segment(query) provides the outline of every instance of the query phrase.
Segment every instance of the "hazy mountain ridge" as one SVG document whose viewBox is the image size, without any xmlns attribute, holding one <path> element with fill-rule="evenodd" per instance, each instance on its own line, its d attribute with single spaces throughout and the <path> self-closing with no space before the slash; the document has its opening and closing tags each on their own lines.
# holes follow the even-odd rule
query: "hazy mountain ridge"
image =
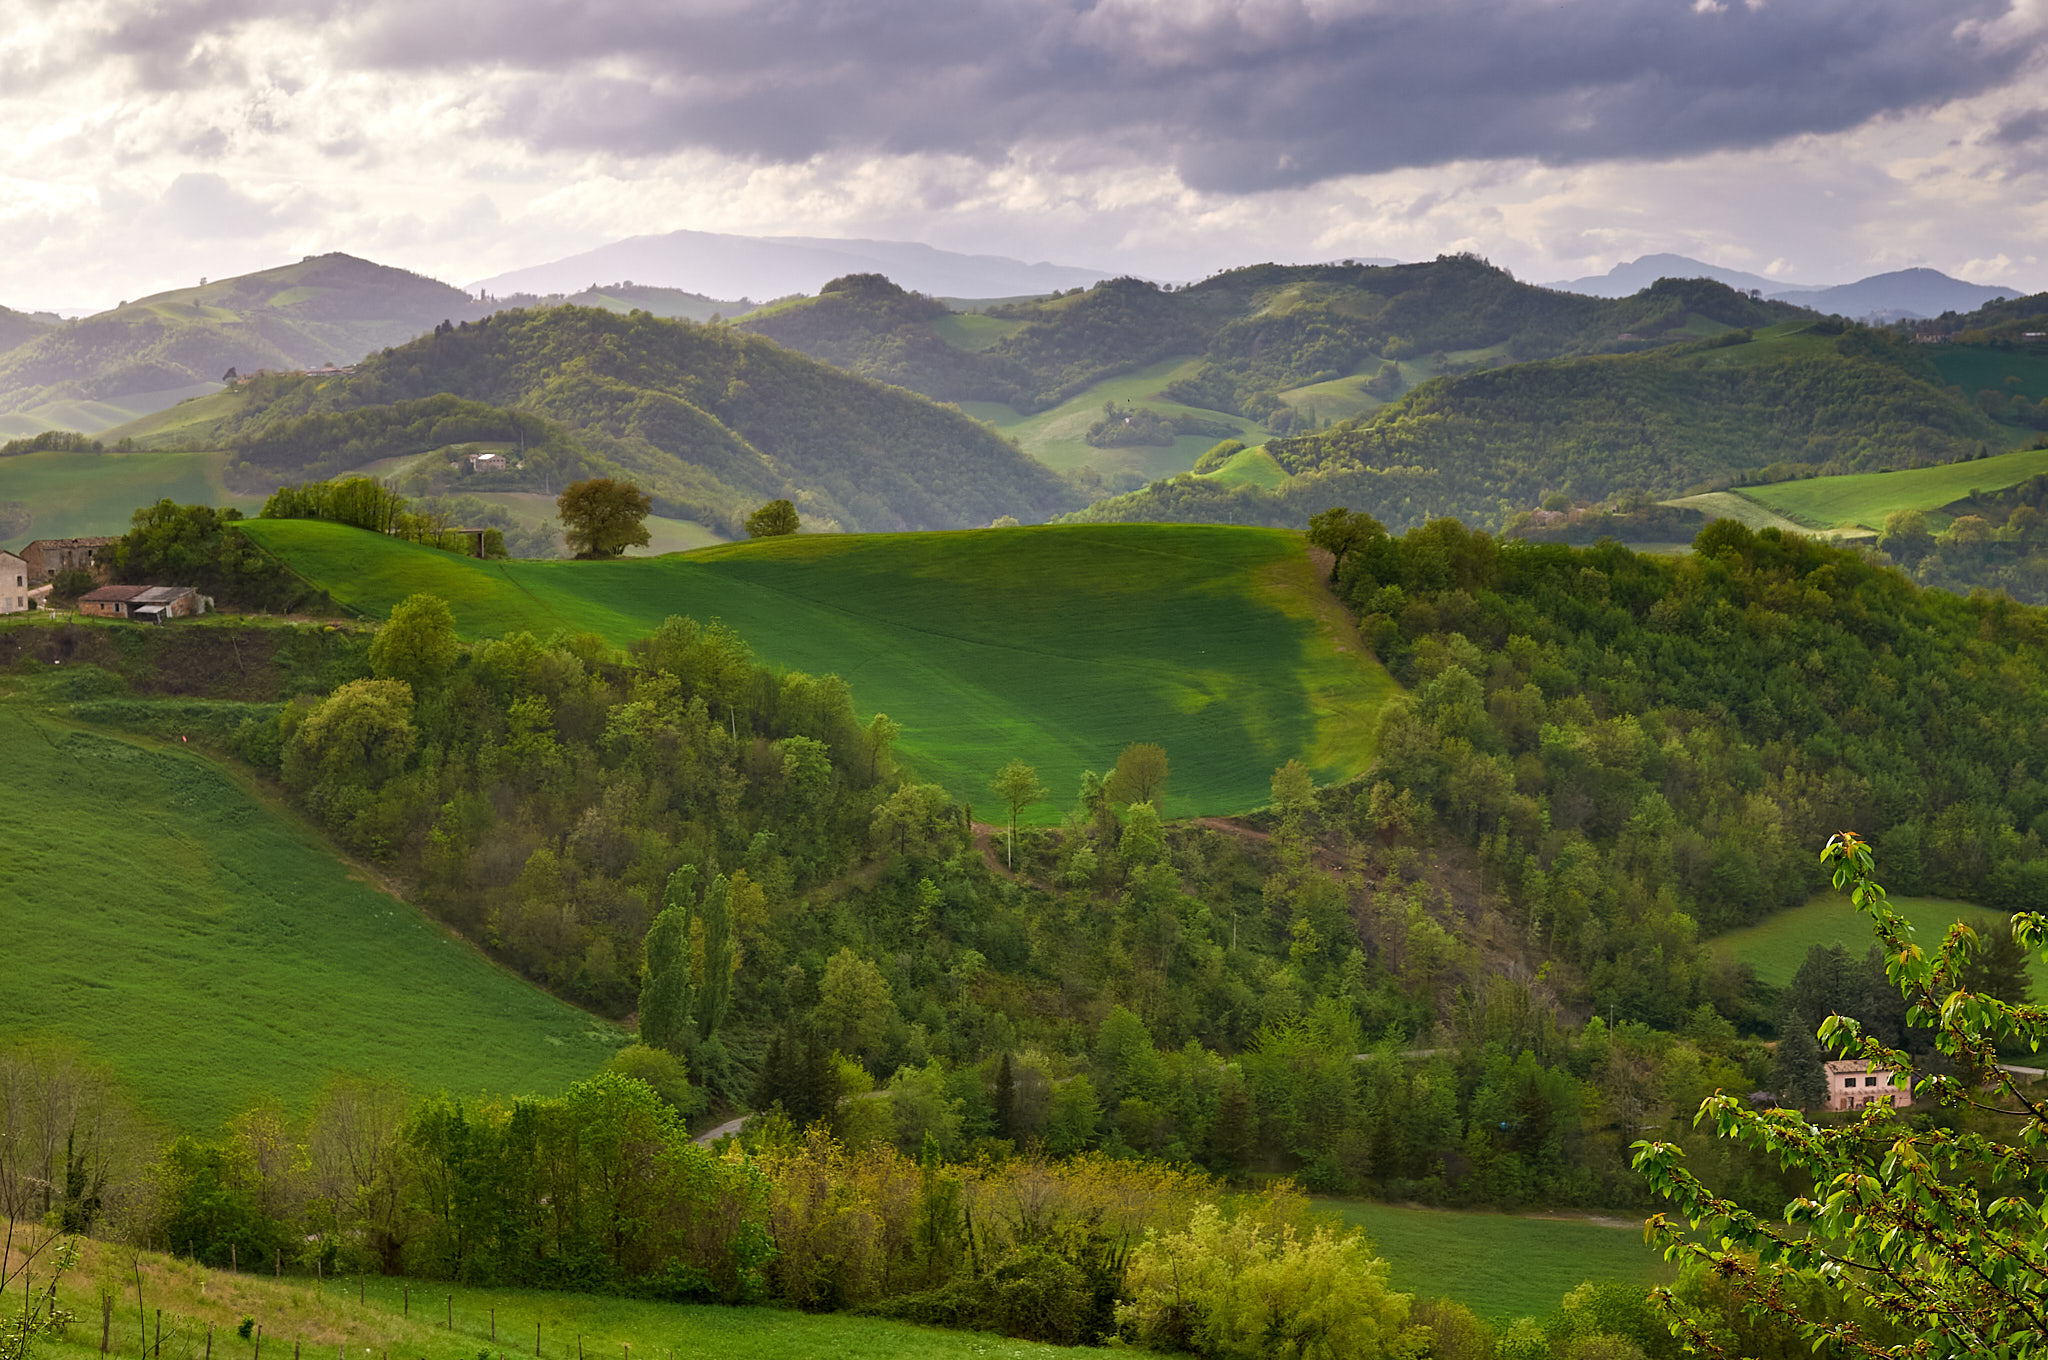
<svg viewBox="0 0 2048 1360">
<path fill-rule="evenodd" d="M 912 242 L 805 237 L 755 237 L 691 231 L 628 238 L 555 261 L 501 273 L 472 285 L 489 294 L 578 292 L 603 280 L 626 280 L 718 296 L 771 298 L 816 293 L 831 279 L 850 274 L 883 273 L 912 290 L 937 296 L 989 298 L 1042 294 L 1095 284 L 1113 271 L 1040 262 L 1030 263 L 999 256 L 962 254 Z"/>
<path fill-rule="evenodd" d="M 1605 274 L 1551 283 L 1545 287 L 1592 296 L 1619 298 L 1664 277 L 1709 278 L 1738 290 L 1759 292 L 1766 298 L 1824 313 L 1868 321 L 1918 319 L 1981 306 L 1999 297 L 2018 297 L 2022 290 L 2009 286 L 1971 283 L 1928 268 L 1911 268 L 1881 273 L 1836 285 L 1803 284 L 1733 269 L 1679 255 L 1662 252 L 1616 265 Z"/>
</svg>

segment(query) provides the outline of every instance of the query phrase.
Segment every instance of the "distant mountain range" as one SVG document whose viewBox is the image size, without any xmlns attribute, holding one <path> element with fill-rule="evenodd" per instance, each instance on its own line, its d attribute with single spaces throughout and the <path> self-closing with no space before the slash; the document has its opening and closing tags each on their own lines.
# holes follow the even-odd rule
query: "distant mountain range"
<svg viewBox="0 0 2048 1360">
<path fill-rule="evenodd" d="M 1767 298 L 1830 314 L 1877 322 L 1935 317 L 1947 311 L 1968 312 L 1998 299 L 2022 296 L 2024 290 L 2012 286 L 1969 283 L 1928 268 L 1916 268 L 1889 272 L 1838 285 L 1802 284 L 1722 267 L 1680 255 L 1666 253 L 1649 255 L 1615 266 L 1605 274 L 1543 285 L 1554 289 L 1601 297 L 1627 297 L 1663 277 L 1712 279 L 1742 291 L 1759 291 Z"/>
<path fill-rule="evenodd" d="M 683 290 L 713 297 L 762 300 L 818 292 L 827 281 L 850 274 L 880 273 L 909 290 L 937 297 L 987 299 L 1040 295 L 1093 284 L 1112 275 L 1112 271 L 1047 263 L 1028 263 L 1000 256 L 960 254 L 917 243 L 805 237 L 753 237 L 678 230 L 662 235 L 632 237 L 560 260 L 493 276 L 470 286 L 486 295 L 571 293 L 618 281 Z"/>
</svg>

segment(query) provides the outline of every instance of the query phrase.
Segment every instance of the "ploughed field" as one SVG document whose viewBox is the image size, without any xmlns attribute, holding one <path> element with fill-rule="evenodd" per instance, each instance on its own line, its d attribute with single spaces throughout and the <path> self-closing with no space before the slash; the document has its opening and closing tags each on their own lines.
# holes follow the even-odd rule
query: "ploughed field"
<svg viewBox="0 0 2048 1360">
<path fill-rule="evenodd" d="M 464 637 L 592 631 L 622 645 L 646 636 L 670 614 L 721 620 L 738 631 L 766 664 L 846 679 L 861 712 L 883 711 L 904 726 L 899 752 L 909 771 L 989 809 L 988 779 L 1012 757 L 1032 763 L 1052 795 L 1025 816 L 1045 823 L 1072 801 L 1083 769 L 1106 772 L 1126 743 L 1158 742 L 1173 763 L 1165 810 L 1174 817 L 1238 812 L 1267 803 L 1272 770 L 1299 757 L 1327 781 L 1362 772 L 1371 759 L 1377 711 L 1397 686 L 1360 646 L 1343 609 L 1323 591 L 1298 535 L 1277 530 L 1185 525 L 1045 526 L 929 534 L 794 536 L 660 557 L 599 562 L 483 562 L 320 521 L 255 520 L 245 530 L 346 607 L 381 617 L 410 593 L 431 593 L 449 601 Z"/>
<path fill-rule="evenodd" d="M 11 815 L 7 849 L 0 856 L 0 934 L 6 959 L 0 991 L 0 1041 L 54 1038 L 106 1063 L 151 1117 L 180 1131 L 207 1132 L 265 1097 L 301 1110 L 330 1074 L 370 1073 L 453 1094 L 553 1094 L 596 1069 L 625 1036 L 513 976 L 352 872 L 318 840 L 225 770 L 173 745 L 88 731 L 31 710 L 18 696 L 0 704 L 0 731 Z"/>
</svg>

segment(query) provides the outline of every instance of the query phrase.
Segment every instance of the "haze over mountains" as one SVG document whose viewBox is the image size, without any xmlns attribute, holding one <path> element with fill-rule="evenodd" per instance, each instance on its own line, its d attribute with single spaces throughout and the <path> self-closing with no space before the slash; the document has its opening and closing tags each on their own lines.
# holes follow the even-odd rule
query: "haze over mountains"
<svg viewBox="0 0 2048 1360">
<path fill-rule="evenodd" d="M 487 295 L 572 293 L 591 285 L 626 280 L 724 298 L 770 299 L 797 293 L 816 293 L 827 281 L 849 274 L 882 273 L 907 289 L 938 297 L 992 298 L 1034 295 L 1088 286 L 1112 275 L 1112 271 L 947 251 L 913 242 L 802 237 L 753 237 L 678 230 L 662 235 L 633 237 L 562 259 L 493 276 L 471 286 Z"/>
<path fill-rule="evenodd" d="M 1659 253 L 1615 265 L 1607 273 L 1544 285 L 1555 289 L 1601 297 L 1620 297 L 1632 294 L 1662 278 L 1709 278 L 1740 290 L 1761 292 L 1766 298 L 1787 302 L 1826 314 L 1878 321 L 1930 318 L 1949 311 L 1969 311 L 1994 300 L 2021 296 L 2026 291 L 2013 286 L 1970 283 L 1929 268 L 1914 268 L 1877 274 L 1849 283 L 1830 285 L 1800 283 L 1727 268 L 1677 254 Z"/>
</svg>

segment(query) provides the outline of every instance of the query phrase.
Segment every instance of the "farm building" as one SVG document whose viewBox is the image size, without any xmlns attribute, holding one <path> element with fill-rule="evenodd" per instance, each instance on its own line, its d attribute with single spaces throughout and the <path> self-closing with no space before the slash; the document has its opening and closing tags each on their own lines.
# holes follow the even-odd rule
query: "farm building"
<svg viewBox="0 0 2048 1360">
<path fill-rule="evenodd" d="M 30 608 L 28 567 L 23 557 L 0 549 L 0 614 L 23 612 Z"/>
<path fill-rule="evenodd" d="M 1914 1103 L 1910 1086 L 1896 1082 L 1895 1074 L 1889 1070 L 1873 1067 L 1867 1059 L 1830 1060 L 1824 1064 L 1827 1076 L 1828 1096 L 1827 1108 L 1832 1111 L 1856 1110 L 1873 1103 L 1887 1104 L 1895 1108 L 1909 1107 Z"/>
<path fill-rule="evenodd" d="M 102 587 L 80 597 L 78 604 L 82 612 L 96 616 L 160 623 L 168 619 L 203 614 L 208 601 L 192 587 L 115 585 Z"/>
<path fill-rule="evenodd" d="M 38 584 L 50 581 L 58 572 L 80 568 L 92 573 L 96 579 L 105 580 L 110 564 L 104 561 L 107 549 L 118 540 L 113 536 L 36 540 L 26 545 L 21 554 L 27 565 L 31 583 Z"/>
<path fill-rule="evenodd" d="M 466 459 L 470 472 L 502 472 L 507 469 L 508 463 L 504 455 L 496 452 L 483 452 L 470 455 Z"/>
</svg>

